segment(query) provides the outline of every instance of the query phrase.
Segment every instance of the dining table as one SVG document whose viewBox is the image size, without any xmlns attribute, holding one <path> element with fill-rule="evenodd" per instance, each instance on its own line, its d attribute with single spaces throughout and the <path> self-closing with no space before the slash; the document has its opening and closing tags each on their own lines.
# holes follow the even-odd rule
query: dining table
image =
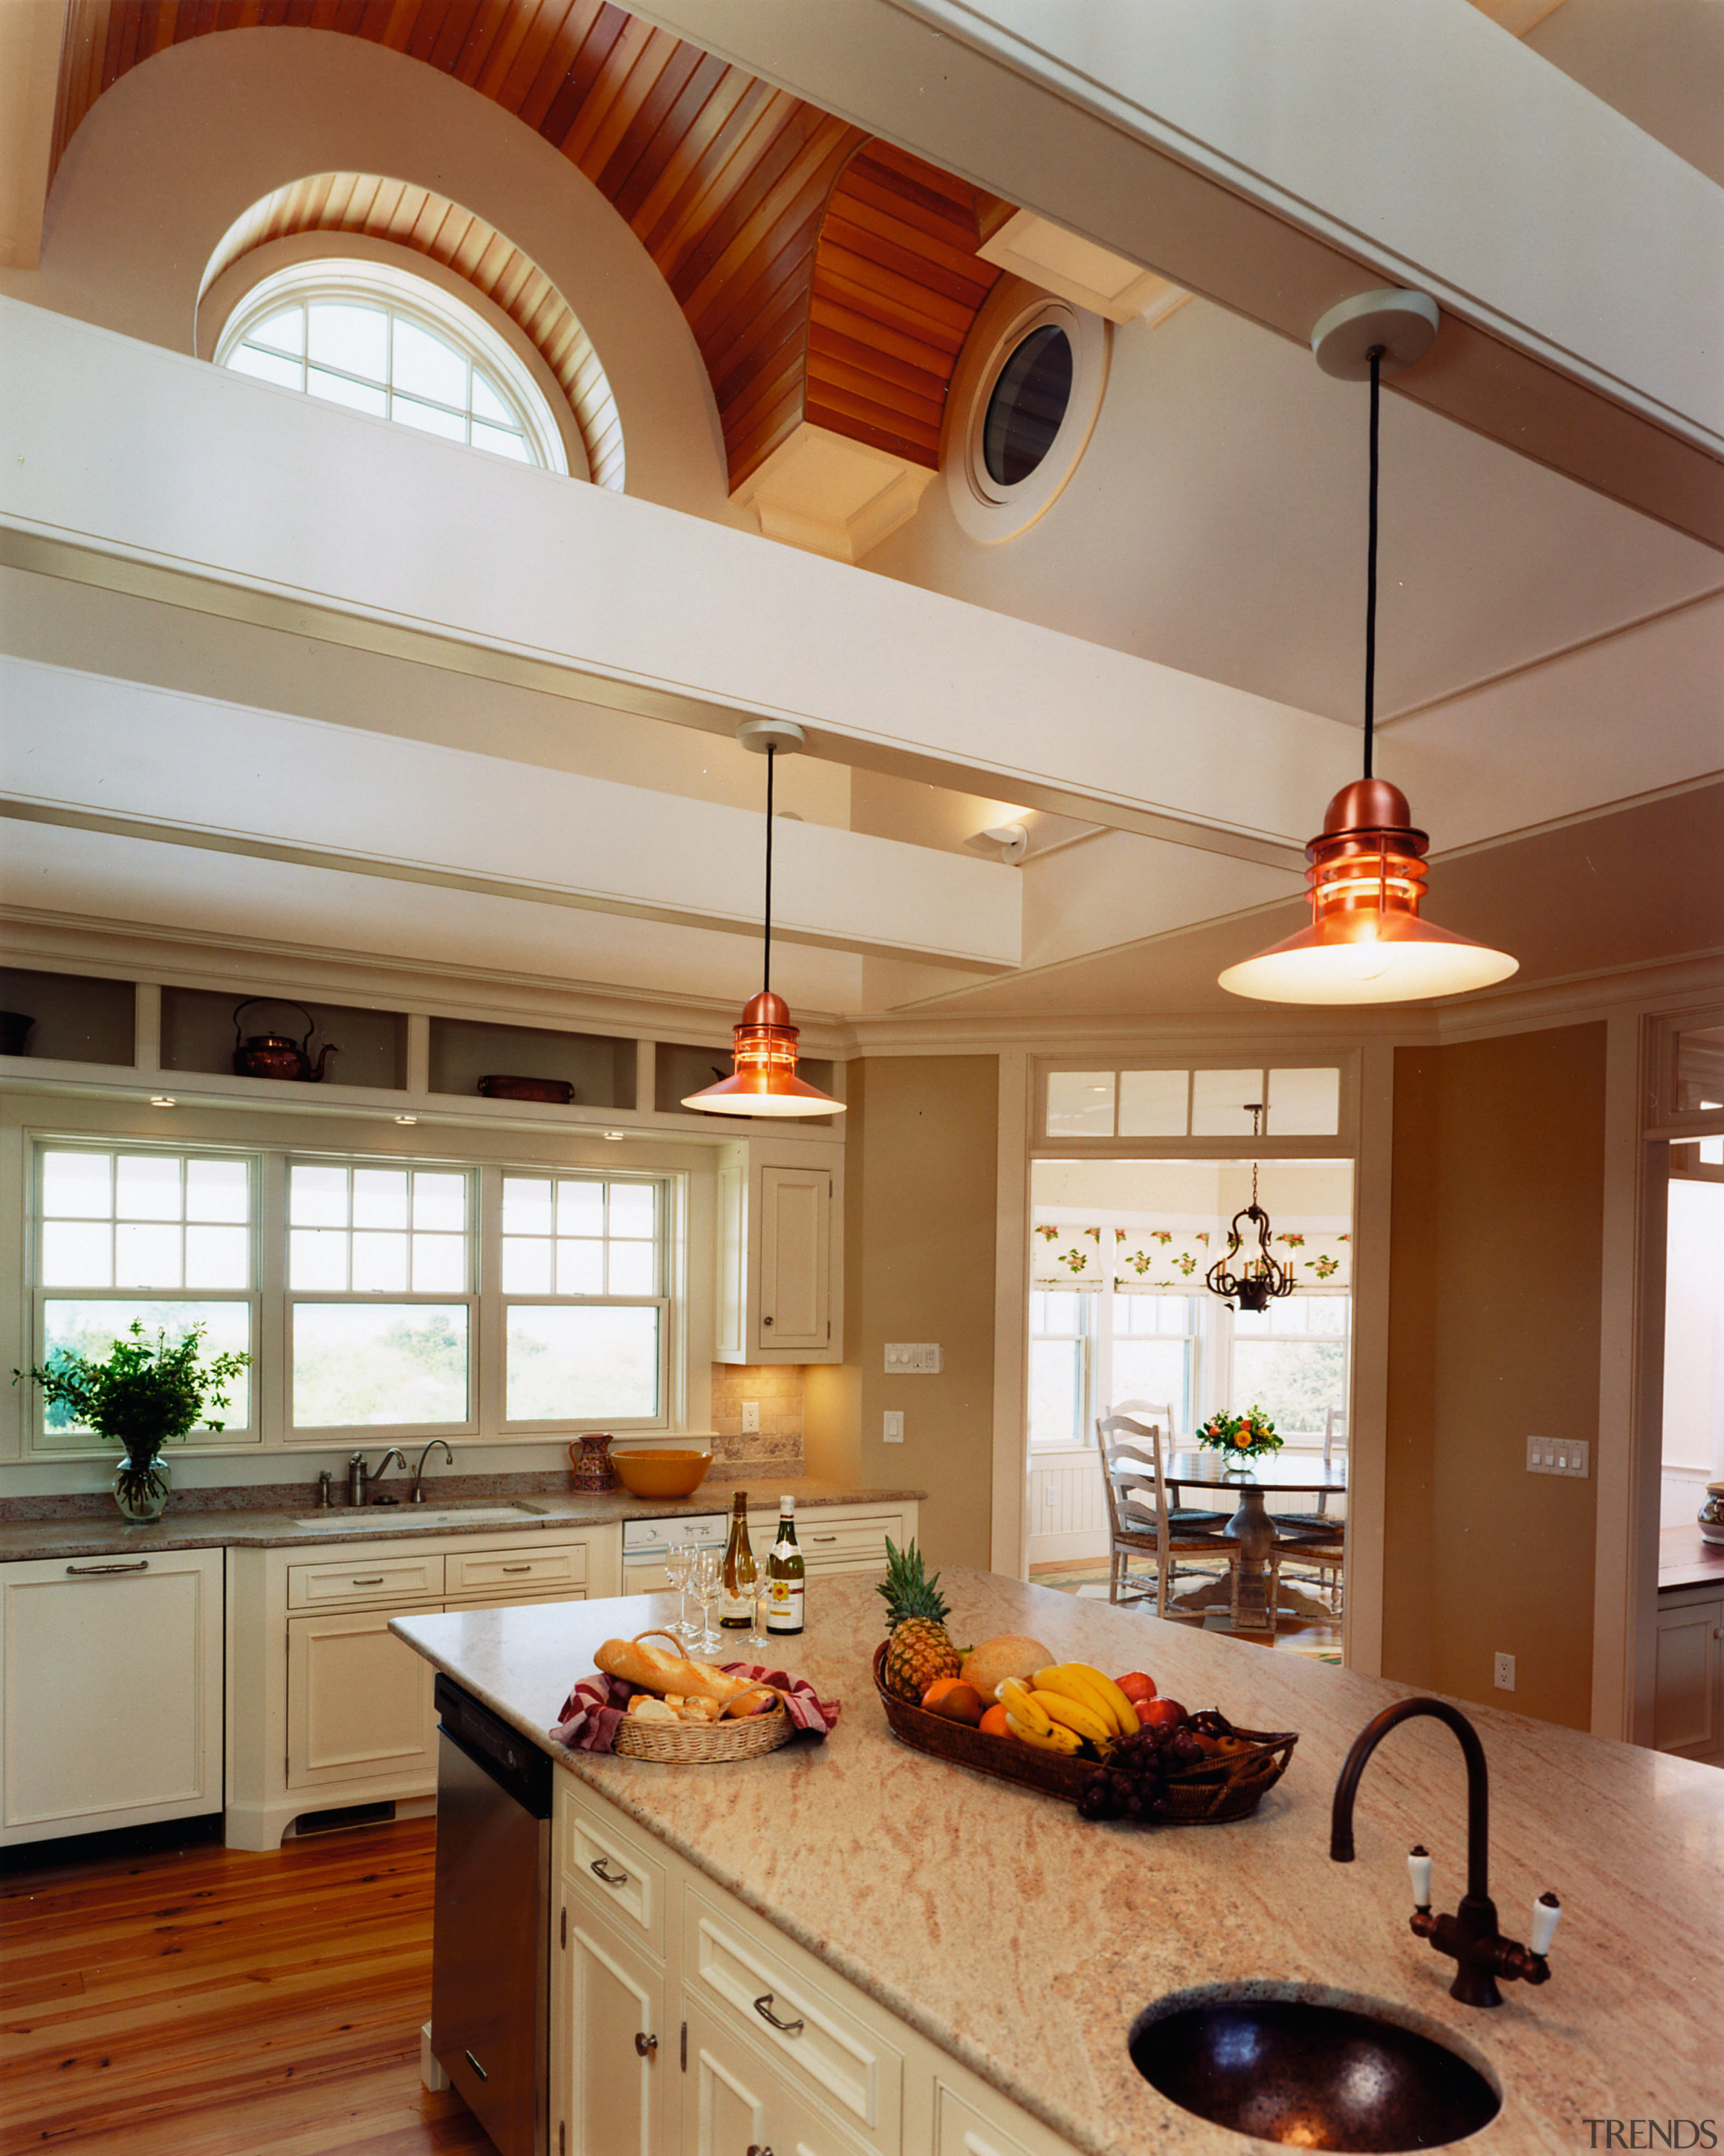
<svg viewBox="0 0 1724 2156">
<path fill-rule="evenodd" d="M 1239 1466 L 1228 1466 L 1219 1452 L 1197 1449 L 1173 1451 L 1164 1462 L 1163 1477 L 1171 1506 L 1215 1510 L 1211 1493 L 1237 1496 L 1235 1508 L 1218 1531 L 1219 1538 L 1236 1545 L 1237 1582 L 1220 1578 L 1170 1599 L 1168 1609 L 1189 1614 L 1229 1609 L 1236 1629 L 1273 1630 L 1283 1609 L 1316 1623 L 1333 1623 L 1336 1609 L 1290 1582 L 1280 1583 L 1271 1558 L 1307 1546 L 1312 1554 L 1342 1543 L 1344 1518 L 1336 1516 L 1332 1537 L 1289 1520 L 1288 1514 L 1319 1512 L 1327 1498 L 1346 1495 L 1346 1457 L 1330 1460 L 1279 1452 Z M 1316 1497 L 1316 1507 L 1282 1505 L 1279 1514 L 1269 1507 L 1270 1498 Z M 1277 1574 L 1278 1593 L 1272 1604 L 1267 1588 L 1272 1570 Z"/>
</svg>

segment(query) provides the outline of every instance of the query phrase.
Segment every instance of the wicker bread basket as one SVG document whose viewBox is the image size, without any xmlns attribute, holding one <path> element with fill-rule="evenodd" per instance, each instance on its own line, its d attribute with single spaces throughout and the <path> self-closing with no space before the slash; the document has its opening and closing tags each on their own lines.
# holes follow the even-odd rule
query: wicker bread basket
<svg viewBox="0 0 1724 2156">
<path fill-rule="evenodd" d="M 1000 1738 L 892 1697 L 881 1682 L 885 1643 L 882 1641 L 874 1657 L 873 1676 L 890 1727 L 902 1742 L 926 1753 L 1075 1804 L 1098 1767 L 1095 1759 L 1049 1753 L 1008 1738 Z M 1242 1819 L 1255 1810 L 1263 1796 L 1284 1774 L 1297 1740 L 1296 1733 L 1237 1731 L 1248 1749 L 1208 1760 L 1200 1767 L 1169 1774 L 1165 1800 L 1151 1825 L 1220 1824 Z"/>
<path fill-rule="evenodd" d="M 688 1764 L 724 1763 L 761 1756 L 783 1746 L 794 1733 L 794 1727 L 781 1701 L 776 1697 L 771 1708 L 753 1715 L 724 1720 L 667 1722 L 642 1720 L 639 1716 L 624 1714 L 616 1730 L 613 1747 L 616 1754 L 669 1763 Z M 668 1638 L 681 1647 L 673 1634 L 646 1631 L 635 1639 Z"/>
</svg>

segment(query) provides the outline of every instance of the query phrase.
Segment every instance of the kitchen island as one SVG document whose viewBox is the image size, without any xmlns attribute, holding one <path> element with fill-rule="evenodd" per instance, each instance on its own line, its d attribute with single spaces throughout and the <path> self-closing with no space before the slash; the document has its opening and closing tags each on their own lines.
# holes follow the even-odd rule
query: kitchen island
<svg viewBox="0 0 1724 2156">
<path fill-rule="evenodd" d="M 1221 2151 L 1249 2145 L 1168 2103 L 1137 2076 L 1125 2046 L 1135 2016 L 1168 1994 L 1245 1982 L 1367 2007 L 1434 2035 L 1484 2071 L 1503 2094 L 1499 2117 L 1464 2145 L 1494 2153 L 1593 2147 L 1593 2119 L 1724 2120 L 1724 1775 L 1711 1768 L 1486 1708 L 1470 1709 L 1492 1768 L 1491 1885 L 1506 1933 L 1524 1938 L 1536 1895 L 1553 1887 L 1565 1905 L 1546 1986 L 1507 1985 L 1502 2008 L 1469 2010 L 1448 1996 L 1454 1966 L 1409 1933 L 1406 1849 L 1421 1840 L 1435 1856 L 1434 1906 L 1454 1907 L 1465 1881 L 1465 1790 L 1460 1751 L 1449 1731 L 1424 1719 L 1392 1732 L 1365 1771 L 1356 1813 L 1357 1863 L 1328 1861 L 1329 1804 L 1342 1758 L 1362 1724 L 1407 1688 L 979 1573 L 944 1573 L 957 1639 L 1026 1630 L 1060 1656 L 1145 1671 L 1188 1708 L 1215 1704 L 1243 1727 L 1301 1732 L 1289 1772 L 1253 1819 L 1224 1827 L 1147 1830 L 1084 1825 L 1068 1806 L 913 1753 L 889 1733 L 868 1671 L 881 1626 L 879 1600 L 864 1581 L 824 1583 L 792 1663 L 845 1711 L 831 1738 L 741 1765 L 690 1769 L 563 1750 L 545 1732 L 603 1636 L 639 1630 L 653 1601 L 526 1607 L 396 1619 L 397 1634 L 555 1759 L 561 1808 L 599 1797 L 644 1847 L 659 1845 L 903 2027 L 908 2056 L 921 2043 L 1029 2116 L 1018 2145 L 1096 2152 Z M 899 2135 L 834 2135 L 834 2146 L 961 2151 L 905 2073 Z M 675 2043 L 666 2041 L 652 2071 L 675 2075 Z"/>
</svg>

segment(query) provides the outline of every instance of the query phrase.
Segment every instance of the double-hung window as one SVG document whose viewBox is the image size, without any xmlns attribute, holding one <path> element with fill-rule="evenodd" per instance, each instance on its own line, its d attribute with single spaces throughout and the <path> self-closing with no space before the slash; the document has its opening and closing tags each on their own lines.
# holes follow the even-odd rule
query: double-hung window
<svg viewBox="0 0 1724 2156">
<path fill-rule="evenodd" d="M 503 1309 L 505 1424 L 531 1427 L 570 1421 L 651 1424 L 665 1416 L 670 1327 L 664 1185 L 647 1178 L 504 1173 L 502 1179 L 500 1269 Z"/>
<path fill-rule="evenodd" d="M 35 1360 L 48 1367 L 69 1352 L 100 1361 L 135 1321 L 173 1343 L 198 1325 L 203 1327 L 203 1353 L 254 1353 L 258 1335 L 257 1254 L 258 1165 L 244 1155 L 184 1152 L 69 1142 L 44 1144 L 37 1152 L 36 1260 L 33 1336 Z M 224 1425 L 218 1441 L 256 1440 L 251 1373 L 244 1371 L 227 1386 L 227 1409 L 211 1409 Z M 49 1449 L 87 1449 L 92 1440 L 65 1406 L 44 1407 L 41 1443 Z M 192 1432 L 188 1442 L 215 1440 L 218 1434 L 205 1429 Z"/>
<path fill-rule="evenodd" d="M 1347 1399 L 1347 1365 L 1351 1299 L 1349 1296 L 1297 1293 L 1272 1301 L 1264 1312 L 1233 1312 L 1229 1395 L 1235 1413 L 1257 1404 L 1269 1414 L 1283 1440 L 1320 1445 L 1330 1409 L 1345 1409 Z"/>
<path fill-rule="evenodd" d="M 475 1422 L 473 1377 L 475 1303 L 471 1226 L 474 1178 L 471 1170 L 298 1159 L 288 1163 L 287 1247 L 290 1425 L 295 1433 L 356 1428 L 471 1427 Z"/>
</svg>

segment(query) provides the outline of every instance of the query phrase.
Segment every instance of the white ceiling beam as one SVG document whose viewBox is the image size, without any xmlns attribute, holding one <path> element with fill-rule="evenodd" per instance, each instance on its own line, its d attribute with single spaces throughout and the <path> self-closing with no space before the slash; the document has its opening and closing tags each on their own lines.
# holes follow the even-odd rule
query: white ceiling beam
<svg viewBox="0 0 1724 2156">
<path fill-rule="evenodd" d="M 762 814 L 14 660 L 0 660 L 0 815 L 188 848 L 694 927 L 756 935 L 761 922 L 765 828 Z M 1021 877 L 1001 865 L 782 818 L 774 819 L 774 940 L 991 973 L 1015 968 L 1021 951 Z"/>
<path fill-rule="evenodd" d="M 1335 301 L 1383 283 L 1429 290 L 1445 315 L 1438 346 L 1395 388 L 1465 425 L 1716 547 L 1724 539 L 1724 191 L 1460 0 L 1382 8 L 1320 0 L 650 0 L 634 11 L 1106 249 L 1301 342 Z"/>
<path fill-rule="evenodd" d="M 32 269 L 38 266 L 48 188 L 61 53 L 70 0 L 7 0 L 0 7 L 0 267 Z"/>
<path fill-rule="evenodd" d="M 491 676 L 728 735 L 742 717 L 786 716 L 804 726 L 816 755 L 1283 868 L 1300 865 L 1312 805 L 1355 774 L 1357 742 L 1350 729 L 1262 697 L 650 504 L 505 464 L 18 302 L 0 301 L 10 392 L 0 410 L 0 557 L 19 566 Z"/>
</svg>

